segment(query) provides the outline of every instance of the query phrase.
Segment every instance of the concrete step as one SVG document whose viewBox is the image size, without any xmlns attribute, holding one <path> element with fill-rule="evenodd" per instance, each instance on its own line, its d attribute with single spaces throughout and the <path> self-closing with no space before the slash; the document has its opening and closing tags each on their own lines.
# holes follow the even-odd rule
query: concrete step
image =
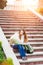
<svg viewBox="0 0 43 65">
<path fill-rule="evenodd" d="M 33 32 L 26 31 L 27 35 L 30 34 L 35 34 L 33 35 L 39 34 L 43 34 L 43 31 L 37 32 L 33 31 Z M 5 34 L 7 35 L 7 34 L 11 35 L 15 33 L 16 32 L 18 31 L 16 31 L 12 32 L 14 31 L 8 32 L 10 31 L 4 31 Z M 3 29 L 4 29 L 4 28 L 3 27 Z M 6 29 L 6 28 L 5 27 L 5 29 Z M 9 29 L 9 28 L 8 27 L 8 29 Z"/>
<path fill-rule="evenodd" d="M 33 25 L 37 26 L 38 25 L 43 25 L 42 23 L 38 23 L 32 22 L 34 23 L 8 23 L 10 24 L 7 23 L 3 24 L 5 23 L 1 23 L 0 25 L 3 25 L 1 24 L 6 25 L 8 24 L 9 26 L 9 24 L 12 25 L 20 25 L 18 24 L 23 25 L 31 25 L 29 26 Z"/>
<path fill-rule="evenodd" d="M 28 42 L 40 42 L 38 41 L 43 42 L 43 38 L 28 38 Z M 9 39 L 11 36 L 8 37 L 8 36 L 5 37 Z M 39 35 L 39 37 L 40 37 L 40 36 Z"/>
<path fill-rule="evenodd" d="M 27 35 L 28 37 L 28 41 L 31 42 L 40 42 L 38 41 L 43 42 L 43 34 L 29 34 Z M 6 36 L 6 38 L 8 38 L 8 41 L 9 39 L 12 35 L 13 34 L 8 35 L 10 34 L 5 34 Z M 10 32 L 10 31 L 9 30 L 9 32 Z"/>
<path fill-rule="evenodd" d="M 43 26 L 33 26 L 29 25 L 31 26 L 27 26 L 25 27 L 24 25 L 24 28 L 41 28 L 42 27 L 43 29 Z M 18 28 L 20 28 L 19 25 Z M 13 28 L 12 26 L 11 28 Z M 14 27 L 15 27 L 15 26 L 14 25 Z M 17 26 L 16 27 L 17 29 Z M 6 27 L 5 26 L 5 28 L 6 28 Z"/>
<path fill-rule="evenodd" d="M 36 23 L 37 25 L 38 23 L 40 24 L 43 23 L 43 21 L 41 21 L 39 22 L 39 21 L 36 22 L 36 21 L 32 21 L 31 22 L 29 20 L 19 20 L 20 21 L 16 20 L 15 18 L 13 19 L 8 17 L 8 18 L 0 18 L 1 23 L 0 24 L 4 24 L 5 23 L 5 24 L 8 24 L 7 21 L 9 22 L 9 24 L 13 24 L 13 23 L 24 23 L 25 24 L 25 23 Z M 12 22 L 10 22 L 11 20 Z M 4 22 L 3 22 L 4 21 Z M 5 21 L 6 21 L 6 22 Z"/>
<path fill-rule="evenodd" d="M 32 32 L 37 31 L 42 31 L 43 33 L 43 29 L 24 29 L 27 31 L 34 31 Z M 2 30 L 9 31 L 15 30 L 19 31 L 22 27 L 20 28 L 19 29 L 17 28 L 12 29 L 10 28 L 5 30 L 5 29 Z"/>
<path fill-rule="evenodd" d="M 10 13 L 8 14 L 6 13 L 6 14 L 0 14 L 0 17 L 2 17 L 2 18 L 8 18 L 8 17 L 10 18 L 11 16 L 13 19 L 15 16 L 17 19 L 21 19 L 22 20 L 22 19 L 28 19 L 28 18 L 31 19 L 31 18 L 34 19 L 34 18 L 36 19 L 39 20 L 39 18 L 36 17 L 34 15 L 33 17 L 31 16 L 31 17 L 27 16 L 24 14 L 24 15 L 21 14 L 18 14 L 18 16 L 17 16 L 17 14 L 15 14 L 13 15 L 13 14 L 10 14 Z M 18 16 L 20 16 L 18 17 Z M 25 15 L 25 16 L 24 15 Z M 21 17 L 20 17 L 21 16 Z M 23 17 L 22 17 L 23 16 Z"/>
<path fill-rule="evenodd" d="M 37 28 L 23 28 L 26 30 L 43 30 L 43 27 L 39 28 L 35 27 Z M 18 27 L 20 28 L 16 27 L 14 28 L 4 28 L 2 29 L 9 30 L 16 30 L 14 29 L 20 30 L 22 28 Z M 10 25 L 9 22 L 8 25 Z M 2 24 L 0 24 L 0 25 L 4 25 Z"/>
<path fill-rule="evenodd" d="M 35 43 L 43 42 L 43 39 L 39 40 L 35 40 L 37 39 L 33 40 L 28 40 L 29 44 L 31 41 L 32 43 L 37 42 Z M 9 42 L 9 38 L 11 37 L 6 37 L 8 40 Z"/>
<path fill-rule="evenodd" d="M 29 62 L 27 63 L 32 62 L 38 62 L 43 61 L 43 57 L 41 58 L 36 58 L 38 57 L 34 58 L 30 58 L 26 60 L 23 61 L 22 59 L 18 59 L 20 63 L 26 63 Z"/>
<path fill-rule="evenodd" d="M 24 18 L 24 19 L 22 18 L 22 19 L 19 18 L 19 19 L 15 17 L 5 17 L 4 19 L 3 17 L 0 17 L 0 19 L 1 21 L 8 19 L 10 20 L 11 19 L 11 20 L 16 20 L 16 21 L 23 22 L 23 21 L 26 22 L 27 21 L 27 22 L 30 22 L 30 23 L 35 21 L 36 23 L 40 20 L 37 20 L 36 18 L 32 18 L 32 19 L 31 18 Z M 37 21 L 37 22 L 36 21 Z"/>
<path fill-rule="evenodd" d="M 28 37 L 28 41 L 31 40 L 43 40 L 43 36 L 32 36 L 34 35 L 30 36 L 32 35 L 27 35 Z M 5 34 L 8 39 L 13 35 L 11 35 L 7 34 L 9 35 L 7 35 Z"/>
<path fill-rule="evenodd" d="M 26 26 L 28 27 L 23 27 L 27 29 L 30 28 L 43 28 L 43 26 Z M 10 22 L 6 21 L 8 22 L 5 23 L 12 23 Z M 17 27 L 10 27 L 13 28 L 17 28 Z M 19 28 L 21 27 L 18 27 L 18 29 Z"/>
<path fill-rule="evenodd" d="M 34 52 L 31 54 L 27 54 L 26 52 L 26 56 L 36 56 L 43 55 L 43 52 Z M 20 54 L 19 53 L 15 53 L 16 56 L 20 56 Z"/>
<path fill-rule="evenodd" d="M 30 55 L 26 56 L 27 60 L 29 58 L 37 58 L 35 57 L 39 58 L 42 58 L 43 57 L 42 53 L 41 55 Z M 19 59 L 22 59 L 21 56 L 15 56 Z"/>
<path fill-rule="evenodd" d="M 39 37 L 37 36 L 39 33 L 39 35 L 43 35 L 43 31 L 31 31 L 27 30 L 29 31 L 26 30 L 26 32 L 29 37 L 29 35 L 33 36 L 31 35 L 36 35 L 35 37 Z M 14 33 L 19 31 L 21 29 L 17 30 L 16 29 L 14 30 L 3 30 L 6 35 L 10 34 L 9 35 L 15 34 Z"/>
<path fill-rule="evenodd" d="M 39 28 L 25 28 L 24 26 L 24 28 L 28 34 L 29 32 L 27 31 L 33 31 L 31 30 L 36 31 L 43 31 L 43 27 Z M 13 24 L 11 29 L 11 27 L 7 28 L 8 27 L 3 27 L 3 30 L 6 30 L 4 31 L 9 30 L 16 30 L 17 28 L 18 32 L 22 27 L 18 27 L 16 24 L 17 27 L 13 27 Z M 0 23 L 0 25 L 1 25 L 1 24 Z M 28 26 L 27 25 L 27 27 L 28 27 Z"/>
<path fill-rule="evenodd" d="M 41 52 L 40 55 L 43 51 L 43 47 L 33 47 L 34 51 L 34 52 L 38 53 L 36 52 Z M 16 53 L 18 53 L 18 49 L 14 49 L 12 50 Z"/>
<path fill-rule="evenodd" d="M 43 65 L 43 64 L 35 64 L 38 65 Z"/>
<path fill-rule="evenodd" d="M 28 44 L 26 43 L 27 44 L 23 43 L 26 45 L 31 44 L 32 45 L 37 45 L 38 48 L 38 46 L 41 47 L 38 45 L 43 45 L 43 42 L 28 42 Z M 35 47 L 36 46 L 34 46 L 34 47 Z"/>
<path fill-rule="evenodd" d="M 36 37 L 40 36 L 40 37 L 43 36 L 43 34 L 28 34 L 26 35 L 30 37 L 31 36 L 35 36 Z M 7 34 L 5 35 L 11 37 L 12 35 L 11 34 L 9 35 Z M 8 30 L 9 32 L 11 31 L 9 30 Z M 7 31 L 7 30 L 6 29 L 6 31 Z M 42 37 L 42 38 L 43 38 L 43 37 Z"/>
<path fill-rule="evenodd" d="M 25 14 L 25 16 L 21 14 L 21 16 L 19 13 L 17 17 L 17 14 L 11 15 L 13 14 L 0 14 L 0 18 L 9 18 L 7 17 L 11 18 L 15 18 L 14 17 L 18 19 L 18 20 L 21 19 L 19 20 L 28 19 L 26 20 L 30 19 L 34 19 L 35 21 L 35 19 L 39 20 L 40 19 L 34 16 L 26 16 Z M 18 16 L 19 16 L 19 17 L 18 18 Z"/>
<path fill-rule="evenodd" d="M 6 31 L 8 32 L 4 31 L 5 35 L 12 35 L 16 32 L 18 31 L 13 31 L 15 32 L 11 31 L 12 32 Z M 39 34 L 41 34 L 39 35 L 43 34 L 43 32 L 36 32 L 38 33 L 31 32 L 31 33 L 26 31 L 26 33 L 27 35 L 32 34 L 36 34 L 34 35 Z"/>
<path fill-rule="evenodd" d="M 19 27 L 20 29 L 22 28 L 26 28 L 29 27 L 27 28 L 31 27 L 35 27 L 33 26 L 38 27 L 36 26 L 40 27 L 39 26 L 43 28 L 42 26 L 38 25 L 27 25 L 23 26 L 25 25 L 21 25 L 17 24 L 19 25 L 9 25 L 11 26 L 7 25 L 0 25 L 2 28 L 11 28 L 9 27 L 15 28 Z M 27 31 L 28 31 L 28 30 L 27 29 Z"/>
<path fill-rule="evenodd" d="M 42 21 L 39 19 L 38 18 L 36 19 L 36 18 L 30 18 L 28 17 L 28 18 L 17 18 L 15 15 L 14 17 L 10 17 L 11 15 L 7 17 L 4 17 L 2 16 L 2 17 L 0 17 L 0 19 L 1 21 L 6 20 L 7 21 L 7 18 L 8 20 L 12 20 L 14 22 L 14 21 L 17 21 L 17 22 L 29 22 L 32 23 L 35 22 L 35 23 L 38 23 L 38 22 L 40 23 L 42 23 L 43 21 Z M 37 19 L 38 19 L 38 20 Z M 5 21 L 4 21 L 5 22 Z M 39 21 L 40 21 L 40 22 Z"/>
<path fill-rule="evenodd" d="M 19 63 L 22 65 L 43 65 L 43 62 L 28 62 L 30 63 L 26 62 L 28 63 Z"/>
<path fill-rule="evenodd" d="M 34 47 L 43 47 L 43 42 L 41 43 L 36 43 L 38 44 L 33 43 L 33 45 L 31 42 L 31 46 Z"/>
<path fill-rule="evenodd" d="M 1 25 L 0 23 L 0 26 L 4 29 L 8 29 L 8 28 L 13 30 L 16 29 L 17 29 L 17 31 L 21 29 L 22 28 L 26 29 L 27 32 L 30 28 L 31 31 L 33 28 L 33 32 L 35 30 L 41 31 L 39 30 L 43 30 L 43 27 L 42 26 L 38 27 L 37 26 L 33 27 L 34 26 L 30 27 L 28 27 L 32 25 L 27 26 L 29 25 L 22 26 L 20 23 L 20 25 L 9 25 L 11 26 L 7 25 Z M 18 26 L 18 28 L 16 27 Z"/>
</svg>

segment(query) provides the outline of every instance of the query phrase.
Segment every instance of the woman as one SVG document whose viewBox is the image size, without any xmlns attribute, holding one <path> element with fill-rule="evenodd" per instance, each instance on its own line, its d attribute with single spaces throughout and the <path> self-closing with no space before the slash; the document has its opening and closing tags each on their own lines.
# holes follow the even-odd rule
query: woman
<svg viewBox="0 0 43 65">
<path fill-rule="evenodd" d="M 20 44 L 24 42 L 24 35 L 22 34 L 24 34 L 23 30 L 19 30 L 21 31 L 15 33 L 10 39 L 10 43 L 13 48 L 17 48 L 23 60 L 28 59 L 26 57 L 26 53 L 23 46 Z M 14 44 L 13 45 L 13 43 L 14 43 Z M 17 45 L 14 45 L 15 44 Z"/>
<path fill-rule="evenodd" d="M 22 58 L 22 59 L 26 59 L 26 53 L 33 53 L 33 49 L 31 45 L 30 44 L 26 45 L 23 45 L 21 44 L 28 43 L 28 38 L 26 33 L 24 29 L 20 30 L 18 31 L 20 32 L 16 32 L 10 39 L 10 44 L 13 45 L 13 49 L 14 47 L 18 48 L 18 52 L 19 51 Z M 14 46 L 13 43 L 17 44 Z"/>
</svg>

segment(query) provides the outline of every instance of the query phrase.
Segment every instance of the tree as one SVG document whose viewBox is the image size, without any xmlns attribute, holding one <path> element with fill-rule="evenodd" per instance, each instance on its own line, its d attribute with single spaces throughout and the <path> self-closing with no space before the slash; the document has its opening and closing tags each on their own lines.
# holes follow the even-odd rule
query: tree
<svg viewBox="0 0 43 65">
<path fill-rule="evenodd" d="M 7 0 L 0 0 L 0 9 L 4 9 L 4 7 L 6 7 Z"/>
</svg>

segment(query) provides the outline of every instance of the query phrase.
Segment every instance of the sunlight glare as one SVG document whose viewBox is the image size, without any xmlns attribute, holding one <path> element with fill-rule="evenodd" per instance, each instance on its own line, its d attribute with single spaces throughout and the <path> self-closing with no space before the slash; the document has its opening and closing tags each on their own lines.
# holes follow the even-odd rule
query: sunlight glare
<svg viewBox="0 0 43 65">
<path fill-rule="evenodd" d="M 7 0 L 7 4 L 10 5 L 14 5 L 14 0 Z"/>
<path fill-rule="evenodd" d="M 40 0 L 6 0 L 9 2 L 6 4 L 10 5 L 14 5 L 16 9 L 20 10 L 18 9 L 22 10 L 21 9 L 25 10 L 29 8 L 29 7 L 35 9 L 37 9 L 38 5 L 38 1 Z"/>
<path fill-rule="evenodd" d="M 15 5 L 18 6 L 24 7 L 25 9 L 30 7 L 36 9 L 38 6 L 38 0 L 18 0 L 20 1 L 15 1 Z"/>
<path fill-rule="evenodd" d="M 28 9 L 28 7 L 37 8 L 38 6 L 38 0 L 22 0 L 23 5 L 27 7 Z"/>
</svg>

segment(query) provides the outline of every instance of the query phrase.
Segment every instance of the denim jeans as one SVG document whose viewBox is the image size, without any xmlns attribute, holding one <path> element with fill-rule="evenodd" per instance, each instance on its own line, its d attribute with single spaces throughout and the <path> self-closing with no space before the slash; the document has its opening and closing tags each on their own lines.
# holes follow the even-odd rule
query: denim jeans
<svg viewBox="0 0 43 65">
<path fill-rule="evenodd" d="M 25 57 L 26 55 L 26 53 L 22 45 L 17 44 L 15 45 L 10 45 L 14 48 L 17 48 L 21 56 L 21 57 Z"/>
</svg>

